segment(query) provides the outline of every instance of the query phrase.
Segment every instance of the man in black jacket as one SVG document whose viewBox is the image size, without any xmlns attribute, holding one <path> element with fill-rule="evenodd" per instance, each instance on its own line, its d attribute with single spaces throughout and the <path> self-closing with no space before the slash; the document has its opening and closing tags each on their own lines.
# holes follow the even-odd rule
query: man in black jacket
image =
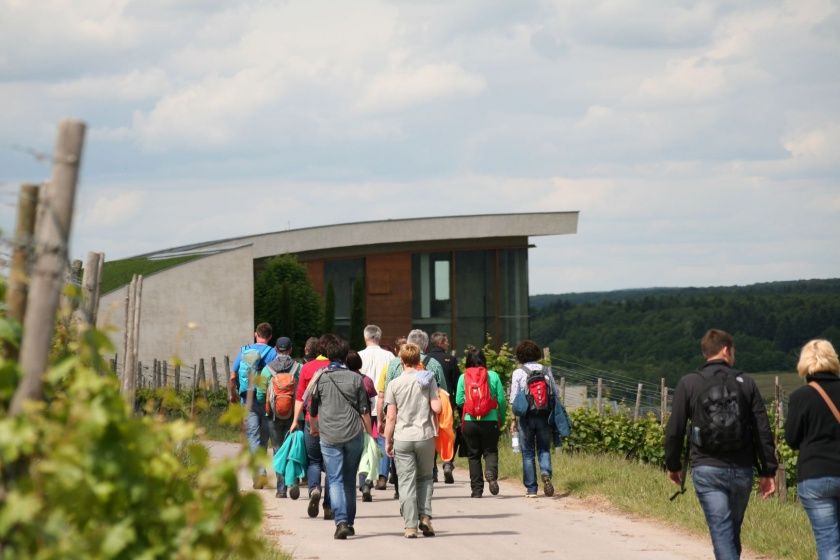
<svg viewBox="0 0 840 560">
<path fill-rule="evenodd" d="M 457 435 L 456 440 L 455 451 L 457 452 L 460 434 L 456 420 L 457 415 L 456 413 L 457 409 L 455 401 L 455 396 L 458 380 L 461 374 L 455 357 L 450 354 L 449 349 L 449 343 L 447 334 L 443 332 L 433 332 L 430 337 L 428 355 L 438 361 L 441 365 L 450 395 L 450 401 L 453 412 L 453 427 Z M 445 484 L 450 484 L 454 483 L 453 471 L 454 465 L 454 456 L 453 461 L 443 462 L 444 480 Z"/>
<path fill-rule="evenodd" d="M 716 560 L 739 559 L 741 553 L 740 530 L 752 487 L 754 465 L 758 467 L 760 492 L 765 499 L 775 491 L 774 477 L 777 466 L 774 441 L 763 400 L 754 381 L 734 368 L 735 350 L 732 336 L 724 331 L 711 328 L 701 340 L 701 349 L 706 362 L 698 372 L 688 374 L 680 380 L 675 390 L 672 409 L 665 432 L 665 456 L 668 479 L 681 486 L 688 466 L 683 464 L 686 424 L 690 421 L 690 461 L 695 489 L 709 527 Z M 741 421 L 736 429 L 710 421 L 709 403 L 718 407 L 725 402 L 729 404 L 726 413 Z M 739 435 L 733 443 L 733 434 Z"/>
</svg>

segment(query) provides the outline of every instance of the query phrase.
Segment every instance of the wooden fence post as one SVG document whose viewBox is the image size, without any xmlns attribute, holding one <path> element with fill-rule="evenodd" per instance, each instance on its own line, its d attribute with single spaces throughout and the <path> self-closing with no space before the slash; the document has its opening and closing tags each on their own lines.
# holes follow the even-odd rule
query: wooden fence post
<svg viewBox="0 0 840 560">
<path fill-rule="evenodd" d="M 199 362 L 198 371 L 198 387 L 202 389 L 206 390 L 207 386 L 204 358 L 200 358 Z"/>
<path fill-rule="evenodd" d="M 53 158 L 52 177 L 44 189 L 43 196 L 38 205 L 34 252 L 35 257 L 23 325 L 23 335 L 20 354 L 20 366 L 22 378 L 16 390 L 8 414 L 15 415 L 22 413 L 25 401 L 43 399 L 43 378 L 47 368 L 50 347 L 54 333 L 56 312 L 61 295 L 74 207 L 76 190 L 86 126 L 81 121 L 63 120 L 60 124 Z"/>
<path fill-rule="evenodd" d="M 785 502 L 787 497 L 787 485 L 785 468 L 784 463 L 781 459 L 777 445 L 776 451 L 778 466 L 776 473 L 776 494 L 780 501 Z M 780 432 L 784 427 L 784 418 L 783 393 L 780 382 L 779 376 L 775 376 L 775 388 L 776 423 L 776 427 Z"/>
<path fill-rule="evenodd" d="M 126 341 L 125 362 L 126 366 L 123 378 L 122 391 L 127 403 L 134 409 L 134 394 L 137 382 L 137 376 L 143 372 L 134 369 L 139 351 L 139 331 L 141 311 L 143 275 L 134 275 L 129 288 L 129 311 L 126 317 Z"/>
<path fill-rule="evenodd" d="M 560 398 L 561 402 L 565 407 L 566 403 L 565 397 L 566 395 L 566 381 L 565 376 L 562 376 L 560 382 Z"/>
<path fill-rule="evenodd" d="M 85 264 L 82 280 L 82 293 L 80 310 L 81 319 L 86 325 L 95 326 L 95 318 L 94 313 L 96 305 L 95 297 L 97 297 L 98 289 L 101 253 L 89 252 Z"/>
<path fill-rule="evenodd" d="M 21 187 L 18 203 L 16 228 L 14 246 L 11 259 L 6 295 L 7 317 L 23 324 L 26 307 L 29 279 L 29 267 L 30 257 L 33 252 L 33 242 L 39 189 L 38 185 L 26 184 Z M 17 349 L 15 349 L 13 359 L 17 358 Z"/>
<path fill-rule="evenodd" d="M 198 378 L 197 373 L 197 366 L 193 365 L 192 385 L 191 408 L 190 417 L 194 419 L 195 399 Z"/>
<path fill-rule="evenodd" d="M 175 367 L 174 376 L 175 390 L 180 393 L 181 387 L 181 367 L 180 363 L 176 363 Z"/>
<path fill-rule="evenodd" d="M 100 251 L 98 261 L 98 268 L 95 281 L 94 283 L 95 291 L 92 297 L 93 301 L 92 324 L 95 326 L 98 316 L 101 291 L 101 281 L 105 258 L 105 254 Z"/>
<path fill-rule="evenodd" d="M 225 386 L 228 387 L 228 392 L 230 392 L 229 386 L 230 386 L 228 381 L 230 377 L 231 373 L 231 368 L 230 359 L 228 355 L 224 355 L 224 374 L 223 378 L 225 381 Z"/>
<path fill-rule="evenodd" d="M 163 360 L 162 369 L 163 384 L 164 388 L 169 386 L 168 373 L 168 362 Z"/>
<path fill-rule="evenodd" d="M 603 414 L 603 381 L 600 377 L 597 380 L 597 391 L 596 396 L 597 409 L 599 416 Z"/>
<path fill-rule="evenodd" d="M 640 416 L 640 412 L 642 392 L 643 384 L 639 383 L 637 386 L 637 390 L 633 417 L 634 421 L 638 420 Z"/>
</svg>

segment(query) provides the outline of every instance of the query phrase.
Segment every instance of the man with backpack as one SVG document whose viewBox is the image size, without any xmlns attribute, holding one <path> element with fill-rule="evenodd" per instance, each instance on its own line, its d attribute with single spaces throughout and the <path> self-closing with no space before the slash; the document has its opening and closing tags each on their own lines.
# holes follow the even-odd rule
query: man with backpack
<svg viewBox="0 0 840 560">
<path fill-rule="evenodd" d="M 450 390 L 450 405 L 453 411 L 453 427 L 456 433 L 455 450 L 456 454 L 460 443 L 461 435 L 455 412 L 458 408 L 456 404 L 455 392 L 461 373 L 456 359 L 449 351 L 449 341 L 446 333 L 438 331 L 430 335 L 428 355 L 442 365 L 446 385 Z M 444 482 L 448 484 L 454 484 L 454 479 L 453 475 L 454 463 L 454 457 L 453 461 L 443 462 Z"/>
<path fill-rule="evenodd" d="M 710 329 L 701 340 L 701 349 L 706 362 L 700 370 L 686 375 L 680 380 L 675 390 L 671 414 L 665 431 L 665 458 L 668 479 L 682 489 L 677 494 L 684 492 L 685 476 L 690 461 L 694 486 L 709 527 L 716 560 L 739 559 L 741 551 L 740 530 L 752 488 L 754 465 L 758 468 L 760 493 L 765 499 L 775 491 L 774 477 L 777 467 L 774 441 L 764 402 L 754 381 L 733 367 L 735 360 L 735 349 L 732 336 L 723 330 Z M 689 444 L 685 444 L 687 429 Z M 684 450 L 689 452 L 683 457 Z"/>
<path fill-rule="evenodd" d="M 262 369 L 260 381 L 257 385 L 257 399 L 264 401 L 265 412 L 268 419 L 268 434 L 274 453 L 282 446 L 293 420 L 296 387 L 301 369 L 301 365 L 290 356 L 292 349 L 292 341 L 287 337 L 279 337 L 276 342 L 275 347 L 277 355 L 275 359 L 269 363 Z M 276 498 L 287 498 L 287 489 L 281 473 L 277 473 L 277 483 Z M 292 497 L 297 500 L 297 495 Z"/>
<path fill-rule="evenodd" d="M 254 335 L 255 342 L 244 346 L 240 349 L 233 363 L 229 383 L 231 401 L 236 402 L 237 398 L 242 405 L 249 406 L 245 423 L 245 429 L 250 452 L 255 453 L 259 447 L 267 448 L 267 420 L 264 408 L 264 403 L 259 403 L 255 393 L 255 385 L 260 373 L 265 365 L 276 358 L 276 349 L 268 344 L 273 334 L 271 325 L 267 323 L 261 323 L 256 327 Z M 265 467 L 259 467 L 254 474 L 253 483 L 254 489 L 263 489 L 268 483 Z"/>
<path fill-rule="evenodd" d="M 515 354 L 520 366 L 512 373 L 510 395 L 510 402 L 515 416 L 511 424 L 511 434 L 518 434 L 522 457 L 523 471 L 523 483 L 526 488 L 526 498 L 537 498 L 538 482 L 536 476 L 535 459 L 538 463 L 545 496 L 551 498 L 554 494 L 552 479 L 551 444 L 554 437 L 555 428 L 552 421 L 557 391 L 554 379 L 549 368 L 539 363 L 543 353 L 537 344 L 530 340 L 524 340 L 515 347 Z M 518 401 L 524 401 L 528 404 L 522 410 L 517 407 Z"/>
</svg>

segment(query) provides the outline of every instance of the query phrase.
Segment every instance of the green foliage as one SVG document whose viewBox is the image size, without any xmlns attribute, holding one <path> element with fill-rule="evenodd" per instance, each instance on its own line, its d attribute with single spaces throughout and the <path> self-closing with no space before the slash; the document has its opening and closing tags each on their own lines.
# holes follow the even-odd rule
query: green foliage
<svg viewBox="0 0 840 560">
<path fill-rule="evenodd" d="M 0 417 L 0 558 L 187 558 L 257 557 L 263 552 L 259 534 L 262 518 L 261 499 L 254 493 L 240 493 L 236 474 L 240 468 L 253 466 L 247 454 L 233 461 L 211 462 L 206 448 L 195 438 L 196 426 L 182 420 L 167 421 L 150 407 L 146 415 L 134 416 L 120 394 L 117 379 L 110 373 L 101 374 L 106 366 L 101 358 L 107 339 L 95 331 L 88 331 L 69 344 L 70 355 L 47 372 L 44 402 L 34 403 L 26 415 Z M 2 380 L 18 366 L 1 361 Z M 7 410 L 9 391 L 3 391 L 0 412 Z"/>
<path fill-rule="evenodd" d="M 106 261 L 103 265 L 101 284 L 101 293 L 105 294 L 129 283 L 134 274 L 141 274 L 145 276 L 194 260 L 200 256 L 185 256 L 166 259 L 153 260 L 145 258 L 133 258 L 111 261 Z"/>
<path fill-rule="evenodd" d="M 257 323 L 266 321 L 272 324 L 275 336 L 287 336 L 292 339 L 295 347 L 302 351 L 306 338 L 320 335 L 323 315 L 320 297 L 310 283 L 305 267 L 299 263 L 294 255 L 280 255 L 267 260 L 264 268 L 257 276 L 255 282 L 255 318 Z"/>
<path fill-rule="evenodd" d="M 335 291 L 333 281 L 329 280 L 326 287 L 324 311 L 323 330 L 326 333 L 330 333 L 334 332 L 335 324 Z"/>
<path fill-rule="evenodd" d="M 362 350 L 365 346 L 363 331 L 365 326 L 365 318 L 364 283 L 362 278 L 356 278 L 353 285 L 350 320 L 350 330 L 349 341 L 350 347 L 356 350 Z"/>
<path fill-rule="evenodd" d="M 664 430 L 657 418 L 651 414 L 634 421 L 631 416 L 625 413 L 599 415 L 596 409 L 580 408 L 569 413 L 573 426 L 572 434 L 564 441 L 564 448 L 574 452 L 601 453 L 612 453 L 620 455 L 624 458 L 657 465 L 664 465 Z"/>
<path fill-rule="evenodd" d="M 746 371 L 789 371 L 794 369 L 801 345 L 810 338 L 840 336 L 840 279 L 766 284 L 746 287 L 639 291 L 598 294 L 568 294 L 549 304 L 546 296 L 533 300 L 544 307 L 532 311 L 531 334 L 536 341 L 551 348 L 553 356 L 561 360 L 567 355 L 607 370 L 622 371 L 640 380 L 656 381 L 663 376 L 671 386 L 686 372 L 695 369 L 702 361 L 698 343 L 705 330 L 713 327 L 725 329 L 734 335 L 737 351 L 738 367 Z"/>
<path fill-rule="evenodd" d="M 510 385 L 511 376 L 513 372 L 518 366 L 515 356 L 509 343 L 505 342 L 497 349 L 494 345 L 491 337 L 487 333 L 485 345 L 482 348 L 487 364 L 487 369 L 494 371 L 499 375 L 507 392 Z M 465 357 L 462 357 L 459 362 L 459 367 L 462 372 L 465 368 Z M 473 346 L 468 346 L 465 351 L 469 350 Z"/>
</svg>

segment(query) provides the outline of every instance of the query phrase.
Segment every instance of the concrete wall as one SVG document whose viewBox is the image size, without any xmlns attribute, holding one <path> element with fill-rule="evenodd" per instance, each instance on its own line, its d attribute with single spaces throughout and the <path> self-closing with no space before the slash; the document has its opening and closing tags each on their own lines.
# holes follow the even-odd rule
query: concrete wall
<svg viewBox="0 0 840 560">
<path fill-rule="evenodd" d="M 169 360 L 177 355 L 186 365 L 197 363 L 200 358 L 205 358 L 209 372 L 209 358 L 216 355 L 221 372 L 223 356 L 227 354 L 233 359 L 239 348 L 253 339 L 254 321 L 253 251 L 250 246 L 205 257 L 144 277 L 141 310 L 139 360 L 148 365 L 155 359 Z M 116 329 L 109 334 L 118 354 L 123 355 L 123 335 L 127 286 L 101 296 L 98 326 L 113 325 Z"/>
</svg>

